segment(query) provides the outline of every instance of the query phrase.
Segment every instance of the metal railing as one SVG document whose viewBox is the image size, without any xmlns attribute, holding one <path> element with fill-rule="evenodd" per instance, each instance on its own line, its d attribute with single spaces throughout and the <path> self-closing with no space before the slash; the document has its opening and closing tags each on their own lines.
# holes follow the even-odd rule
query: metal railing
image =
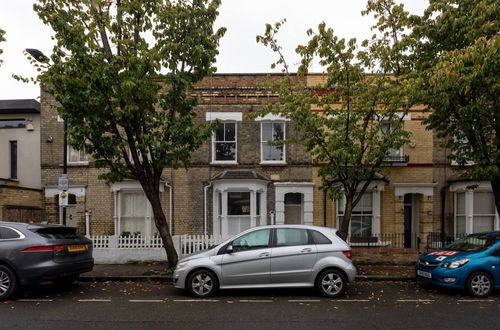
<svg viewBox="0 0 500 330">
<path fill-rule="evenodd" d="M 419 235 L 415 234 L 395 233 L 390 233 L 388 234 L 357 235 L 350 235 L 347 240 L 351 247 L 380 247 L 403 248 L 414 248 L 419 249 L 421 242 Z"/>
</svg>

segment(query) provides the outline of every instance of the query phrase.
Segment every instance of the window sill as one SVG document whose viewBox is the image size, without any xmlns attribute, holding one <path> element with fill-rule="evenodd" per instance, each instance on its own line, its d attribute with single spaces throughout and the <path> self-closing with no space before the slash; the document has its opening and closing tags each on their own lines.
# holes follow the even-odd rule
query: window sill
<svg viewBox="0 0 500 330">
<path fill-rule="evenodd" d="M 236 161 L 213 161 L 209 164 L 212 165 L 238 165 L 238 162 Z"/>
<path fill-rule="evenodd" d="M 68 162 L 67 165 L 69 167 L 84 167 L 89 166 L 89 162 L 87 161 L 83 162 Z M 65 165 L 61 164 L 58 166 L 62 167 Z"/>
<path fill-rule="evenodd" d="M 262 161 L 261 160 L 260 165 L 287 165 L 286 161 Z"/>
</svg>

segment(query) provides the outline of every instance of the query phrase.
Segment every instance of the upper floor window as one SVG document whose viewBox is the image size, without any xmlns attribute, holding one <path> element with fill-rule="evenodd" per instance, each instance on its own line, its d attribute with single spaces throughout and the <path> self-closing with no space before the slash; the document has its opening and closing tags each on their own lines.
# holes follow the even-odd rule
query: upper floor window
<svg viewBox="0 0 500 330">
<path fill-rule="evenodd" d="M 18 142 L 16 141 L 9 141 L 10 145 L 10 178 L 13 179 L 17 179 L 18 175 L 17 171 L 18 155 Z"/>
<path fill-rule="evenodd" d="M 26 123 L 25 119 L 1 119 L 0 122 L 0 129 L 5 128 L 24 128 L 26 127 Z"/>
<path fill-rule="evenodd" d="M 285 162 L 285 149 L 284 144 L 279 142 L 285 139 L 285 122 L 261 122 L 261 162 Z"/>
<path fill-rule="evenodd" d="M 214 133 L 213 140 L 213 162 L 236 162 L 237 158 L 237 133 L 236 122 L 222 122 L 218 127 Z"/>
<path fill-rule="evenodd" d="M 84 164 L 88 163 L 88 156 L 85 151 L 85 148 L 81 149 L 83 150 L 78 150 L 72 146 L 68 145 L 68 163 L 84 163 Z"/>
<path fill-rule="evenodd" d="M 400 161 L 403 157 L 403 147 L 399 148 L 390 148 L 387 154 L 387 160 L 390 161 Z M 380 127 L 382 135 L 384 135 L 390 133 L 394 131 L 394 127 L 392 126 L 390 122 L 381 122 Z"/>
</svg>

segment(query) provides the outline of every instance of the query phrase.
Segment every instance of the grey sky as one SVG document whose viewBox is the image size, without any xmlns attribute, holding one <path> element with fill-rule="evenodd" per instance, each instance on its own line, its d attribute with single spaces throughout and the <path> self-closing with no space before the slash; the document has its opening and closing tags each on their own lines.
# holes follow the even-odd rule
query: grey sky
<svg viewBox="0 0 500 330">
<path fill-rule="evenodd" d="M 292 63 L 299 62 L 294 52 L 296 45 L 303 43 L 307 40 L 305 31 L 311 27 L 315 27 L 323 20 L 342 37 L 364 39 L 371 35 L 370 27 L 373 22 L 370 17 L 362 17 L 360 12 L 364 9 L 367 0 L 223 0 L 217 26 L 225 26 L 228 30 L 221 43 L 219 56 L 217 62 L 218 72 L 271 72 L 270 65 L 276 57 L 270 50 L 255 42 L 255 35 L 263 33 L 265 25 L 286 18 L 287 22 L 281 32 L 280 41 L 284 48 L 287 59 Z M 0 68 L 0 99 L 36 98 L 40 95 L 38 86 L 22 83 L 13 79 L 11 74 L 19 74 L 25 76 L 34 76 L 35 72 L 23 54 L 24 48 L 38 48 L 48 56 L 51 52 L 51 30 L 41 22 L 32 10 L 33 0 L 0 0 L 0 27 L 6 31 L 6 42 L 0 44 L 4 52 L 1 56 L 5 63 Z M 402 0 L 409 12 L 421 14 L 428 3 L 428 0 Z"/>
</svg>

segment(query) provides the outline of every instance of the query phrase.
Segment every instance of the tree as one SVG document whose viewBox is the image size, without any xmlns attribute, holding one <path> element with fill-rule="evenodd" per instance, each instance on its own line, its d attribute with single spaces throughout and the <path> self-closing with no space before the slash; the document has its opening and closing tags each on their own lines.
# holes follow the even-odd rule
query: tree
<svg viewBox="0 0 500 330">
<path fill-rule="evenodd" d="M 178 259 L 160 199 L 160 185 L 164 168 L 169 167 L 190 166 L 190 156 L 211 133 L 214 127 L 194 123 L 196 99 L 189 94 L 193 84 L 216 71 L 214 64 L 220 39 L 226 30 L 222 28 L 214 31 L 214 22 L 218 14 L 219 0 L 179 0 L 175 1 L 159 0 L 38 0 L 34 8 L 41 20 L 53 28 L 55 44 L 51 58 L 38 68 L 43 71 L 38 78 L 58 103 L 57 110 L 68 125 L 69 142 L 77 148 L 82 148 L 93 157 L 95 167 L 108 169 L 100 178 L 113 182 L 129 178 L 138 180 L 152 206 L 155 223 L 164 244 L 170 266 L 176 266 Z"/>
<path fill-rule="evenodd" d="M 383 171 L 383 167 L 392 149 L 400 149 L 408 140 L 409 134 L 403 129 L 403 118 L 411 106 L 406 95 L 407 87 L 405 77 L 408 72 L 406 50 L 408 46 L 404 37 L 408 16 L 401 5 L 397 5 L 391 0 L 369 1 L 364 15 L 373 14 L 378 21 L 375 27 L 376 32 L 372 39 L 364 41 L 360 50 L 355 39 L 347 40 L 337 38 L 332 29 L 326 27 L 325 23 L 320 24 L 317 31 L 309 30 L 308 34 L 311 38 L 306 45 L 298 46 L 296 51 L 302 58 L 298 76 L 305 76 L 312 61 L 318 58 L 320 63 L 325 69 L 325 81 L 317 86 L 307 88 L 303 85 L 292 85 L 287 63 L 281 52 L 276 36 L 283 21 L 272 26 L 268 24 L 264 36 L 257 36 L 257 41 L 271 48 L 279 57 L 273 66 L 282 65 L 285 78 L 275 87 L 281 98 L 279 103 L 270 105 L 263 111 L 280 114 L 294 121 L 296 129 L 301 133 L 300 140 L 311 154 L 313 162 L 321 166 L 319 170 L 324 189 L 328 191 L 331 198 L 339 198 L 344 194 L 346 203 L 340 231 L 344 238 L 348 235 L 352 211 L 373 180 Z M 370 232 L 361 231 L 351 235 L 370 235 Z M 312 111 L 313 107 L 322 111 Z"/>
<path fill-rule="evenodd" d="M 418 77 L 415 81 L 415 100 L 423 103 L 433 110 L 427 122 L 428 128 L 436 131 L 438 136 L 446 139 L 445 146 L 450 148 L 452 152 L 449 158 L 456 161 L 464 175 L 477 180 L 490 180 L 494 195 L 497 210 L 500 214 L 500 112 L 499 103 L 500 83 L 500 41 L 499 37 L 500 27 L 500 2 L 493 0 L 433 0 L 422 17 L 413 17 L 413 37 L 416 41 L 415 61 Z"/>
<path fill-rule="evenodd" d="M 5 30 L 4 32 L 1 28 L 0 31 L 0 42 L 6 41 L 5 40 L 4 36 L 5 34 Z M 3 52 L 3 51 L 0 47 L 0 56 Z M 0 58 L 0 67 L 3 62 Z"/>
</svg>

